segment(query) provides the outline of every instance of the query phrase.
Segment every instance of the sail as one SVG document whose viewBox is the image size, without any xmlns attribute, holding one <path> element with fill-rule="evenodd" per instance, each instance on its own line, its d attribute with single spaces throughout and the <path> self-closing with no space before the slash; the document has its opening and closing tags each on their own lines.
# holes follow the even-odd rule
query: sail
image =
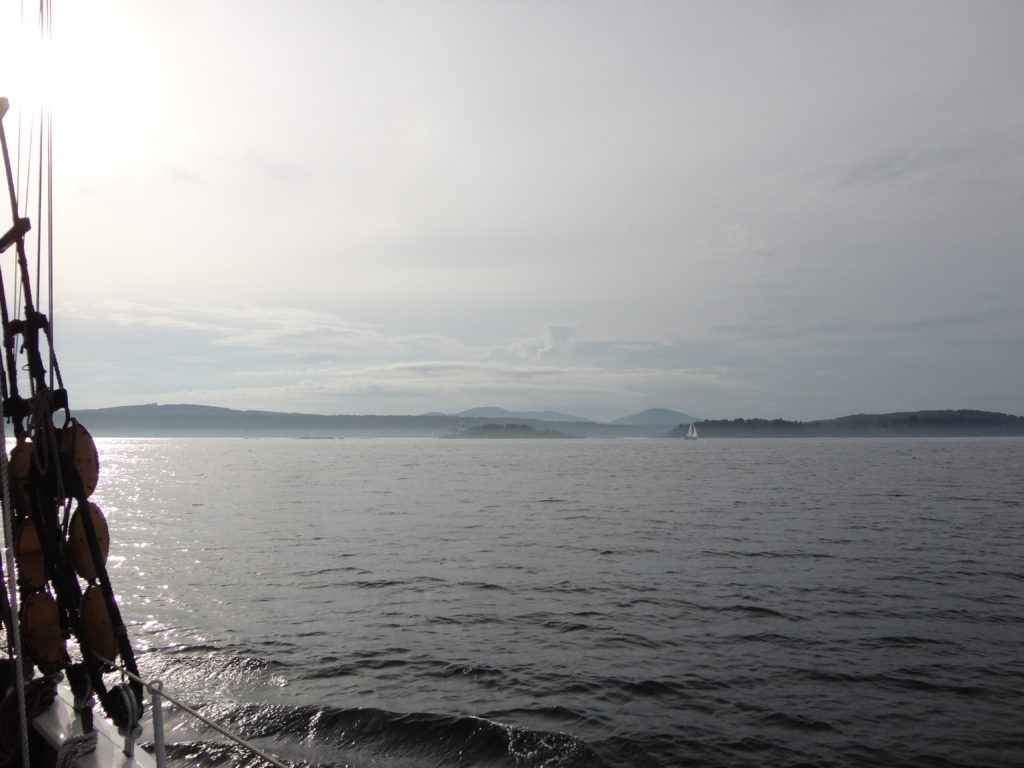
<svg viewBox="0 0 1024 768">
<path fill-rule="evenodd" d="M 687 438 L 694 439 L 698 437 L 697 429 L 694 423 L 690 423 L 687 434 Z"/>
</svg>

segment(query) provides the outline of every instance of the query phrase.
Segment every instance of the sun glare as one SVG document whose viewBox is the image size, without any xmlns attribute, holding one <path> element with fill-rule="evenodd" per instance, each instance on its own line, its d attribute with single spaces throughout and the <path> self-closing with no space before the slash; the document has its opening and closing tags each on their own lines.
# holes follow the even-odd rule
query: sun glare
<svg viewBox="0 0 1024 768">
<path fill-rule="evenodd" d="M 132 162 L 141 117 L 147 94 L 146 74 L 148 58 L 145 47 L 122 14 L 117 14 L 105 3 L 85 2 L 61 4 L 56 10 L 50 35 L 40 34 L 38 18 L 20 19 L 8 12 L 4 18 L 2 74 L 0 78 L 0 95 L 7 96 L 24 123 L 38 120 L 39 111 L 49 111 L 53 117 L 56 154 L 66 171 L 88 171 L 100 163 L 107 168 L 114 157 L 124 162 Z"/>
</svg>

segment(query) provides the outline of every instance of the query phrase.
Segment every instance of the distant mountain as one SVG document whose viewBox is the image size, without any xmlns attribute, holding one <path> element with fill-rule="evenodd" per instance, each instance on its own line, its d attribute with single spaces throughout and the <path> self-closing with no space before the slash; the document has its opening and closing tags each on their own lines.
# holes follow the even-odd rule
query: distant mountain
<svg viewBox="0 0 1024 768">
<path fill-rule="evenodd" d="M 665 437 L 670 429 L 699 419 L 684 413 L 662 410 L 669 423 L 621 423 L 627 419 L 650 418 L 646 412 L 610 425 L 567 416 L 571 421 L 494 416 L 488 417 L 431 414 L 415 415 L 328 415 L 237 410 L 189 404 L 153 404 L 75 411 L 76 415 L 94 436 L 187 437 L 278 437 L 309 438 L 342 437 L 438 437 L 449 432 L 479 425 L 525 425 L 539 431 L 553 430 L 574 437 Z M 942 436 L 1024 435 L 1024 418 L 1005 414 L 962 410 L 848 416 L 813 422 L 789 422 L 779 419 L 700 420 L 700 437 Z"/>
<path fill-rule="evenodd" d="M 249 410 L 245 411 L 190 404 L 152 404 L 76 410 L 75 414 L 94 436 L 106 436 L 314 437 L 375 436 L 431 436 L 452 428 L 466 426 L 466 421 L 444 415 L 428 416 L 327 415 Z"/>
<path fill-rule="evenodd" d="M 551 412 L 547 412 L 545 420 L 514 416 L 482 417 L 433 414 L 409 415 L 329 415 L 242 410 L 189 404 L 151 404 L 75 411 L 75 415 L 97 437 L 117 436 L 174 437 L 180 436 L 215 437 L 437 437 L 450 431 L 488 423 L 525 423 L 539 430 L 552 429 Z M 554 422 L 560 432 L 577 437 L 662 437 L 666 430 L 662 427 L 637 425 L 633 426 L 600 424 L 576 417 L 567 416 L 571 421 Z"/>
<path fill-rule="evenodd" d="M 590 419 L 552 411 L 530 412 L 514 412 L 498 407 L 477 407 L 453 415 L 460 417 L 478 418 L 529 419 L 541 421 L 570 422 L 590 422 Z"/>
<path fill-rule="evenodd" d="M 667 409 L 654 408 L 645 410 L 639 413 L 623 417 L 612 422 L 613 424 L 630 425 L 655 425 L 676 426 L 682 423 L 698 422 L 699 418 L 685 413 Z"/>
</svg>

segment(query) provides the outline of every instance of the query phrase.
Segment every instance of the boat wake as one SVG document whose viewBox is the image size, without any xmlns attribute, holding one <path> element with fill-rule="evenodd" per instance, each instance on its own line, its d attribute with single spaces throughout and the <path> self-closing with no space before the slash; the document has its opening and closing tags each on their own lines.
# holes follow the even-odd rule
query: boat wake
<svg viewBox="0 0 1024 768">
<path fill-rule="evenodd" d="M 146 675 L 163 679 L 167 691 L 183 697 L 206 716 L 261 749 L 292 764 L 320 768 L 418 768 L 471 766 L 475 768 L 605 768 L 606 764 L 584 740 L 568 734 L 523 726 L 531 712 L 483 712 L 482 716 L 420 712 L 396 712 L 381 708 L 299 704 L 280 700 L 288 695 L 289 663 L 271 657 L 251 647 L 237 646 L 230 651 L 200 642 L 141 655 Z M 168 758 L 176 765 L 221 765 L 248 768 L 264 764 L 260 759 L 231 744 L 215 732 L 172 708 L 166 713 Z M 551 713 L 531 713 L 546 715 L 541 719 L 552 723 Z M 562 719 L 572 719 L 572 713 L 563 713 Z"/>
<path fill-rule="evenodd" d="M 479 717 L 415 713 L 397 713 L 374 708 L 294 707 L 280 705 L 248 704 L 217 712 L 217 721 L 245 737 L 248 741 L 293 764 L 323 768 L 425 768 L 429 766 L 488 768 L 602 768 L 606 765 L 582 740 L 568 735 L 524 729 Z M 217 739 L 212 731 L 197 738 L 175 742 L 170 734 L 167 754 L 173 761 L 185 764 L 255 766 L 263 762 L 240 749 Z"/>
</svg>

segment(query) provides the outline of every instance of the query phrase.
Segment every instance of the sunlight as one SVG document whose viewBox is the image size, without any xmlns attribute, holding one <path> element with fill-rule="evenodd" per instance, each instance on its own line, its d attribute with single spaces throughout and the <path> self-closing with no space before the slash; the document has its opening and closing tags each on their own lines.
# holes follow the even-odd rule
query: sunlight
<svg viewBox="0 0 1024 768">
<path fill-rule="evenodd" d="M 13 114 L 21 116 L 23 126 L 30 120 L 37 126 L 41 107 L 52 110 L 56 153 L 65 172 L 89 174 L 113 162 L 130 163 L 140 148 L 138 138 L 148 97 L 147 72 L 150 67 L 146 46 L 132 28 L 125 13 L 117 13 L 108 2 L 62 3 L 55 9 L 51 39 L 41 36 L 35 11 L 22 21 L 18 12 L 3 12 L 3 57 L 0 93 L 10 98 Z"/>
<path fill-rule="evenodd" d="M 20 10 L 10 3 L 10 6 L 0 6 L 0 64 L 0 94 L 10 99 L 12 104 L 23 104 L 29 99 L 38 102 L 42 89 L 43 78 L 41 70 L 41 61 L 43 57 L 40 31 L 33 15 L 31 22 L 22 19 Z"/>
</svg>

